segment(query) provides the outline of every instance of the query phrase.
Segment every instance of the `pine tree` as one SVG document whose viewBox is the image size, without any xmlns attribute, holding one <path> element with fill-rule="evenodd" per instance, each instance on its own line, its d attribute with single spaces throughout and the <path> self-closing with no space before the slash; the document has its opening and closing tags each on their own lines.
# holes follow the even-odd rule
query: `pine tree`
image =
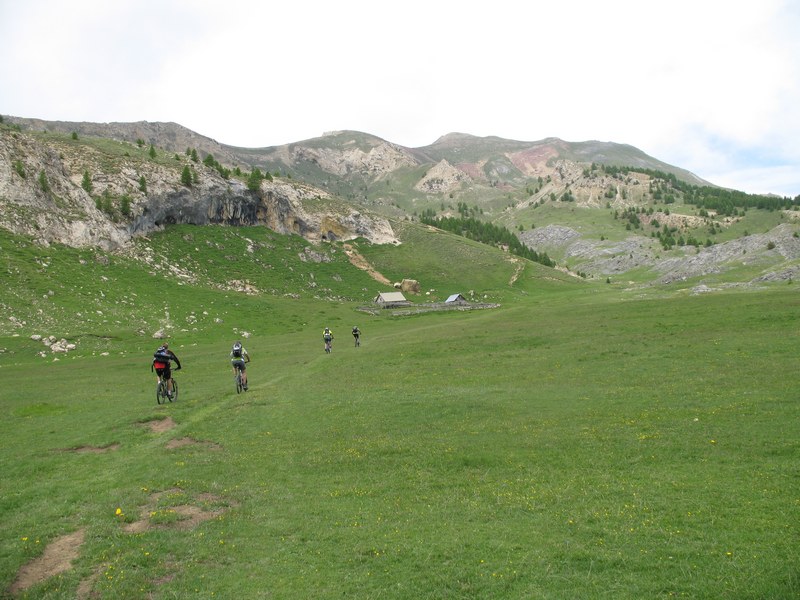
<svg viewBox="0 0 800 600">
<path fill-rule="evenodd" d="M 249 190 L 254 191 L 258 191 L 260 187 L 261 181 L 265 178 L 259 168 L 254 167 L 252 171 L 247 180 L 247 186 Z"/>
<path fill-rule="evenodd" d="M 93 186 L 90 174 L 89 174 L 88 170 L 85 170 L 83 176 L 81 185 L 84 190 L 89 194 L 91 194 L 93 190 Z"/>
</svg>

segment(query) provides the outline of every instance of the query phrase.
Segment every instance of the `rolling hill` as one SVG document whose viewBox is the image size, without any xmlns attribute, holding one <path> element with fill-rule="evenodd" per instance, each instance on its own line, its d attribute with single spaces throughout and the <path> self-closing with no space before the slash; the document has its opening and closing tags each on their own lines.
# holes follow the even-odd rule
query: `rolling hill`
<svg viewBox="0 0 800 600">
<path fill-rule="evenodd" d="M 449 134 L 426 149 L 406 149 L 365 134 L 340 132 L 276 149 L 232 149 L 172 124 L 27 124 L 9 118 L 0 123 L 0 334 L 0 596 L 12 598 L 555 598 L 793 598 L 800 593 L 798 465 L 800 430 L 793 363 L 798 319 L 798 228 L 794 200 L 744 196 L 703 184 L 656 163 L 614 165 L 600 155 L 643 159 L 634 149 L 598 144 L 534 143 Z M 157 405 L 150 357 L 164 339 L 181 359 L 178 401 Z M 370 310 L 374 296 L 406 278 L 418 282 L 420 293 L 407 294 L 415 311 Z M 253 360 L 248 366 L 249 392 L 234 389 L 228 352 L 233 340 L 243 340 Z M 508 233 L 555 258 L 554 268 L 514 254 L 508 245 L 474 232 Z M 457 292 L 468 298 L 470 310 L 422 310 Z M 322 352 L 322 327 L 335 331 L 333 353 Z M 354 324 L 364 333 L 358 348 L 349 336 Z M 454 231 L 435 226 L 446 216 Z"/>
</svg>

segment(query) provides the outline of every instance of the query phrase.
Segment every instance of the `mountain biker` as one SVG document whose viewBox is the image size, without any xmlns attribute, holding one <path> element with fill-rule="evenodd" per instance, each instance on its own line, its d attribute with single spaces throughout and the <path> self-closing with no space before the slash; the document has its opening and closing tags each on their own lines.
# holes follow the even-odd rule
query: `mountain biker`
<svg viewBox="0 0 800 600">
<path fill-rule="evenodd" d="M 179 359 L 169 348 L 167 343 L 163 343 L 154 354 L 153 361 L 151 365 L 151 372 L 155 370 L 158 380 L 164 379 L 167 383 L 167 395 L 171 398 L 173 394 L 173 384 L 170 365 L 173 360 L 176 364 L 176 370 L 181 370 L 181 365 Z"/>
<path fill-rule="evenodd" d="M 352 329 L 352 334 L 354 338 L 355 345 L 356 347 L 360 346 L 360 333 L 361 333 L 358 327 L 354 326 Z"/>
<path fill-rule="evenodd" d="M 331 328 L 325 327 L 323 334 L 323 338 L 325 342 L 325 349 L 326 353 L 331 353 L 332 349 L 333 334 Z"/>
<path fill-rule="evenodd" d="M 236 341 L 233 345 L 232 349 L 230 353 L 231 364 L 235 378 L 238 370 L 241 371 L 242 383 L 242 387 L 245 391 L 248 389 L 245 363 L 250 361 L 250 356 L 240 341 Z"/>
</svg>

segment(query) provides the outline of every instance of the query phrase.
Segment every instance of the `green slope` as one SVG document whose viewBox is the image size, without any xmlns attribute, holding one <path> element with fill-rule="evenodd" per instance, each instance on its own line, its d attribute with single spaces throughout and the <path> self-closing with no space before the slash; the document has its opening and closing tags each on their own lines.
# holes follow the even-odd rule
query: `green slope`
<svg viewBox="0 0 800 600">
<path fill-rule="evenodd" d="M 73 353 L 56 362 L 36 356 L 30 341 L 3 339 L 15 352 L 0 354 L 0 386 L 5 417 L 0 425 L 0 590 L 11 587 L 20 568 L 58 537 L 81 529 L 85 536 L 68 571 L 29 587 L 26 597 L 75 598 L 79 586 L 101 598 L 136 597 L 591 598 L 712 597 L 789 598 L 800 593 L 796 545 L 800 515 L 796 477 L 800 432 L 792 365 L 799 297 L 792 289 L 633 301 L 593 287 L 532 279 L 524 290 L 505 292 L 501 309 L 403 318 L 361 316 L 351 303 L 272 295 L 250 296 L 186 285 L 167 293 L 175 320 L 201 304 L 225 300 L 226 318 L 256 333 L 245 342 L 252 355 L 249 393 L 236 396 L 226 357 L 233 322 L 176 332 L 172 344 L 186 367 L 176 375 L 183 391 L 178 403 L 156 407 L 148 365 L 154 340 L 110 339 L 108 356 Z M 163 287 L 165 279 L 113 261 L 106 272 L 143 297 Z M 392 263 L 431 275 L 454 260 L 454 242 L 436 267 L 410 254 Z M 331 356 L 322 351 L 320 329 L 331 321 L 337 338 Z M 155 239 L 175 252 L 188 242 L 182 229 Z M 230 252 L 241 232 L 219 229 L 212 238 Z M 347 331 L 355 317 L 365 334 L 360 349 L 353 348 Z M 487 290 L 502 289 L 507 272 L 485 280 Z M 468 278 L 468 267 L 450 265 L 451 273 Z M 403 232 L 407 240 L 423 232 L 415 227 Z"/>
</svg>

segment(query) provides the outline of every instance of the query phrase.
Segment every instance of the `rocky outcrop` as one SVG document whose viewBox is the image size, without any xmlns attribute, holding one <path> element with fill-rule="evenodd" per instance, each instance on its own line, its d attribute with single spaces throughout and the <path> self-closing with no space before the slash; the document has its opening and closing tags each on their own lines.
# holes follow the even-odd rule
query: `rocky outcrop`
<svg viewBox="0 0 800 600">
<path fill-rule="evenodd" d="M 140 140 L 147 146 L 153 145 L 158 148 L 174 153 L 183 153 L 188 147 L 197 150 L 202 158 L 211 153 L 220 162 L 233 165 L 242 162 L 233 149 L 176 123 L 168 122 L 150 122 L 146 121 L 98 123 L 89 122 L 52 121 L 30 118 L 8 117 L 8 122 L 33 131 L 56 133 L 67 135 L 75 133 L 80 137 L 89 137 L 106 138 L 133 144 Z"/>
<path fill-rule="evenodd" d="M 125 245 L 133 236 L 145 234 L 171 224 L 189 224 L 264 225 L 280 233 L 300 235 L 313 242 L 364 238 L 376 243 L 397 242 L 391 226 L 386 219 L 365 214 L 314 187 L 294 182 L 264 180 L 257 191 L 250 191 L 243 181 L 234 177 L 226 179 L 213 167 L 193 162 L 185 155 L 174 154 L 156 161 L 135 144 L 120 144 L 119 152 L 129 147 L 122 156 L 102 154 L 93 144 L 79 144 L 67 137 L 44 134 L 33 135 L 0 127 L 0 226 L 19 234 L 32 236 L 43 244 L 55 242 L 77 247 L 96 246 L 109 250 Z M 183 181 L 182 174 L 186 168 L 194 175 L 191 183 Z"/>
<path fill-rule="evenodd" d="M 386 141 L 365 151 L 358 147 L 328 148 L 296 145 L 292 147 L 290 162 L 299 161 L 312 162 L 324 171 L 340 176 L 346 176 L 353 173 L 359 173 L 363 175 L 375 176 L 391 172 L 405 166 L 414 166 L 418 163 L 407 151 Z"/>
<path fill-rule="evenodd" d="M 421 192 L 433 194 L 448 193 L 458 188 L 464 182 L 469 182 L 470 178 L 466 173 L 453 166 L 446 160 L 442 160 L 431 168 L 415 186 L 415 189 Z"/>
<path fill-rule="evenodd" d="M 755 278 L 754 282 L 764 281 L 787 280 L 794 278 L 800 270 L 795 264 L 773 271 L 771 266 L 800 259 L 800 238 L 796 237 L 792 225 L 784 223 L 763 234 L 755 234 L 706 247 L 683 246 L 675 250 L 681 255 L 662 257 L 662 250 L 657 240 L 640 235 L 632 235 L 621 241 L 583 239 L 579 232 L 569 227 L 552 225 L 521 233 L 519 237 L 524 244 L 536 251 L 561 254 L 569 265 L 578 265 L 579 271 L 596 276 L 617 276 L 632 270 L 644 268 L 656 274 L 658 283 L 668 284 L 693 278 L 721 273 L 738 266 L 763 266 L 768 272 Z"/>
<path fill-rule="evenodd" d="M 15 233 L 32 236 L 41 244 L 55 242 L 75 246 L 98 246 L 108 250 L 125 242 L 127 238 L 124 228 L 110 221 L 96 206 L 95 200 L 79 185 L 75 185 L 70 179 L 71 169 L 58 149 L 41 143 L 29 136 L 9 130 L 0 130 L 0 225 Z"/>
<path fill-rule="evenodd" d="M 394 231 L 386 219 L 363 214 L 346 205 L 338 203 L 325 192 L 304 184 L 269 181 L 263 182 L 258 192 L 251 192 L 239 181 L 215 182 L 196 190 L 179 189 L 147 198 L 138 208 L 139 214 L 131 226 L 130 234 L 144 233 L 168 224 L 181 223 L 200 225 L 213 224 L 242 225 L 264 225 L 279 233 L 300 235 L 312 242 L 346 240 L 362 237 L 374 243 L 397 243 Z"/>
</svg>

